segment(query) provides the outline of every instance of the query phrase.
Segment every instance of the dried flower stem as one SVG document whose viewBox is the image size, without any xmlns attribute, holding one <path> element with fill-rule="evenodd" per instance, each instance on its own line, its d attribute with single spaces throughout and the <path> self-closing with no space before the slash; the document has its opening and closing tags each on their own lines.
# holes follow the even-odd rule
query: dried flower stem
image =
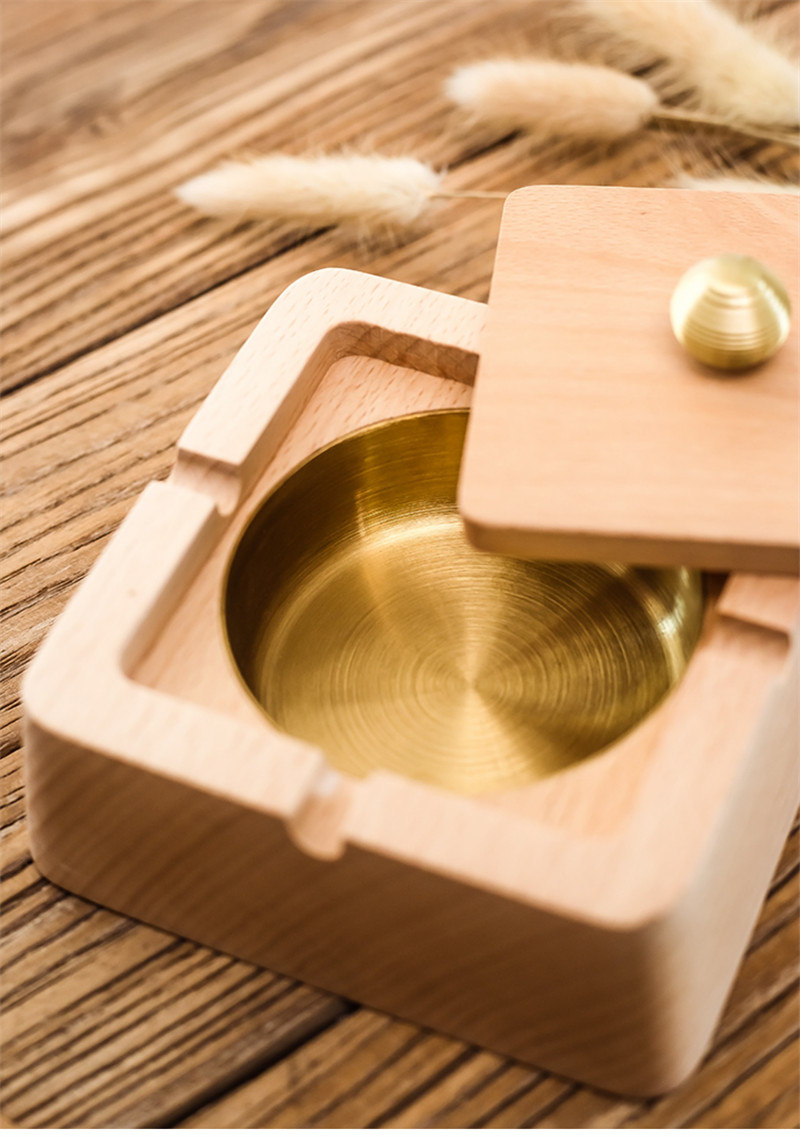
<svg viewBox="0 0 800 1138">
<path fill-rule="evenodd" d="M 756 139 L 774 142 L 792 148 L 800 148 L 800 135 L 796 132 L 764 129 L 728 120 L 719 116 L 661 105 L 651 116 L 652 122 L 668 125 L 698 126 L 716 130 L 726 130 Z"/>
<path fill-rule="evenodd" d="M 245 219 L 252 218 L 292 222 L 308 226 L 346 226 L 362 237 L 386 237 L 412 230 L 433 199 L 505 200 L 507 193 L 499 191 L 450 190 L 441 188 L 442 174 L 416 159 L 354 154 L 322 155 L 313 157 L 275 154 L 241 160 L 230 160 L 176 188 L 177 197 L 207 215 Z"/>
<path fill-rule="evenodd" d="M 459 191 L 437 190 L 428 195 L 432 198 L 449 199 L 498 200 L 504 200 L 508 195 L 508 191 Z"/>
<path fill-rule="evenodd" d="M 207 215 L 242 219 L 257 218 L 314 227 L 348 226 L 362 237 L 390 237 L 411 232 L 434 199 L 455 199 L 504 201 L 509 193 L 495 190 L 459 190 L 442 188 L 442 174 L 417 159 L 352 154 L 309 157 L 274 154 L 242 161 L 230 161 L 177 187 L 176 194 L 181 200 Z"/>
</svg>

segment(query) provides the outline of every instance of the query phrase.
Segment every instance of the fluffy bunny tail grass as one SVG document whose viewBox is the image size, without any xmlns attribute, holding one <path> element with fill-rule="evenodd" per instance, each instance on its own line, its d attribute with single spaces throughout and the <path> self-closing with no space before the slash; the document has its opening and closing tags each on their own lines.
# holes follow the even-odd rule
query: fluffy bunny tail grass
<svg viewBox="0 0 800 1138">
<path fill-rule="evenodd" d="M 766 179 L 749 178 L 732 175 L 723 175 L 705 178 L 699 178 L 686 174 L 682 174 L 675 179 L 674 185 L 680 188 L 708 191 L 750 192 L 800 195 L 800 186 L 795 185 L 775 183 Z"/>
<path fill-rule="evenodd" d="M 297 157 L 275 154 L 242 161 L 231 160 L 179 186 L 175 193 L 180 199 L 206 215 L 293 222 L 313 228 L 344 225 L 364 236 L 396 234 L 413 226 L 420 218 L 440 184 L 441 176 L 425 164 L 413 158 L 358 155 L 332 155 L 316 157 Z"/>
<path fill-rule="evenodd" d="M 607 59 L 615 65 L 630 70 L 655 66 L 653 80 L 667 97 L 688 95 L 695 108 L 741 123 L 796 127 L 800 121 L 800 77 L 797 66 L 759 36 L 752 26 L 739 23 L 732 15 L 708 0 L 572 0 L 571 10 L 578 19 L 574 27 L 575 37 L 586 46 L 601 41 L 607 49 Z"/>
<path fill-rule="evenodd" d="M 507 59 L 480 62 L 457 69 L 446 81 L 445 92 L 448 98 L 470 114 L 474 120 L 503 131 L 522 130 L 538 134 L 571 136 L 586 139 L 611 140 L 626 136 L 642 127 L 656 109 L 658 98 L 648 84 L 631 76 L 604 67 L 544 60 Z"/>
</svg>

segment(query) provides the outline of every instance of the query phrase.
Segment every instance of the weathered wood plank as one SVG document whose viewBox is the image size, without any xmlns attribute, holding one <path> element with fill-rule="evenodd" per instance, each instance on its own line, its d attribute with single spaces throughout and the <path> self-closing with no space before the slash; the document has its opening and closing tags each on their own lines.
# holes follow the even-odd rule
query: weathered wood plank
<svg viewBox="0 0 800 1138">
<path fill-rule="evenodd" d="M 438 89 L 441 72 L 488 22 L 486 0 L 465 5 L 446 0 L 404 0 L 402 6 L 360 2 L 232 4 L 233 20 L 220 21 L 217 7 L 205 3 L 155 6 L 152 22 L 140 11 L 140 26 L 87 54 L 73 75 L 67 58 L 53 80 L 47 123 L 67 139 L 43 160 L 29 153 L 30 139 L 40 139 L 42 107 L 49 107 L 33 76 L 21 93 L 11 82 L 12 175 L 6 212 L 6 383 L 18 383 L 267 259 L 297 237 L 286 227 L 210 227 L 171 196 L 175 184 L 233 151 L 352 144 L 405 149 L 413 137 L 421 154 L 448 165 L 461 157 L 465 143 L 444 129 L 449 113 Z M 521 4 L 492 6 L 494 23 L 510 18 L 519 35 L 526 24 Z M 22 95 L 37 86 L 36 107 L 27 109 Z M 131 51 L 137 64 L 132 80 L 126 76 Z M 76 89 L 86 124 L 76 117 Z M 14 135 L 14 124 L 25 109 L 27 116 Z M 109 84 L 109 71 L 127 77 Z M 95 131 L 106 135 L 99 147 Z"/>
<path fill-rule="evenodd" d="M 144 1126 L 190 1110 L 193 1103 L 223 1090 L 335 1020 L 345 1008 L 344 1002 L 97 908 L 44 882 L 23 852 L 25 832 L 20 828 L 4 844 L 5 870 L 3 999 L 4 1015 L 4 1105 L 11 1118 L 31 1126 Z"/>
<path fill-rule="evenodd" d="M 634 1113 L 625 1125 L 630 1127 L 675 1128 L 691 1125 L 706 1111 L 720 1103 L 725 1096 L 730 1096 L 733 1102 L 737 1087 L 796 1039 L 798 1027 L 798 1003 L 795 983 L 787 994 L 761 1012 L 756 1021 L 747 1031 L 742 1031 L 712 1054 L 696 1077 L 676 1092 L 641 1112 Z M 777 1084 L 760 1083 L 761 1106 L 792 1088 L 782 1076 Z"/>
<path fill-rule="evenodd" d="M 759 1120 L 767 1109 L 771 1111 L 780 1111 L 789 1127 L 796 1127 L 800 1117 L 798 1109 L 798 1070 L 800 1066 L 800 1049 L 795 1037 L 784 1047 L 776 1052 L 762 1064 L 754 1066 L 732 1091 L 692 1118 L 691 1127 L 715 1129 L 730 1128 L 761 1128 Z M 764 1103 L 764 1084 L 789 1089 L 770 1104 Z M 788 1097 L 794 1098 L 794 1110 L 789 1109 Z"/>
</svg>

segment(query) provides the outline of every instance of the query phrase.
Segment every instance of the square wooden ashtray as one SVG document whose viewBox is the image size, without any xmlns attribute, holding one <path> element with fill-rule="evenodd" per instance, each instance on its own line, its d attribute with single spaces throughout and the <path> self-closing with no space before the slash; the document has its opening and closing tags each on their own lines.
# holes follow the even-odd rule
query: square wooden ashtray
<svg viewBox="0 0 800 1138">
<path fill-rule="evenodd" d="M 799 592 L 794 579 L 735 575 L 709 590 L 702 633 L 681 680 L 651 714 L 596 756 L 520 786 L 467 794 L 381 769 L 361 778 L 334 768 L 317 746 L 278 730 L 247 693 L 231 661 L 221 611 L 229 560 L 257 504 L 307 456 L 359 427 L 415 412 L 469 406 L 485 306 L 363 274 L 327 269 L 298 280 L 271 308 L 186 430 L 169 480 L 148 487 L 50 634 L 24 681 L 30 833 L 37 864 L 56 883 L 113 909 L 407 1019 L 620 1093 L 653 1095 L 678 1083 L 698 1061 L 711 1035 L 797 805 L 794 636 Z"/>
</svg>

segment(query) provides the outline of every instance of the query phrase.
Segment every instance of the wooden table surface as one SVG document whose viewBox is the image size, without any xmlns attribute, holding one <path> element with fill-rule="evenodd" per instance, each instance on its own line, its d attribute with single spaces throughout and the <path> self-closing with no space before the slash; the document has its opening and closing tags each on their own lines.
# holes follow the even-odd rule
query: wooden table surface
<svg viewBox="0 0 800 1138">
<path fill-rule="evenodd" d="M 469 138 L 440 95 L 441 80 L 452 64 L 542 45 L 557 13 L 547 0 L 4 0 L 5 222 L 4 450 L 3 733 L 3 1109 L 8 1120 L 24 1127 L 714 1127 L 794 1127 L 797 1123 L 797 829 L 789 839 L 709 1055 L 700 1070 L 672 1095 L 645 1103 L 610 1096 L 380 1015 L 99 908 L 50 885 L 31 862 L 26 834 L 19 698 L 20 676 L 43 636 L 147 482 L 167 476 L 182 429 L 255 323 L 281 290 L 306 271 L 333 263 L 483 300 L 487 295 L 500 210 L 497 202 L 442 202 L 426 231 L 394 249 L 359 249 L 337 232 L 302 233 L 288 225 L 231 225 L 199 219 L 170 194 L 177 183 L 233 152 L 356 145 L 416 156 L 450 168 L 450 186 L 504 189 L 535 182 L 664 185 L 681 167 L 704 175 L 733 157 L 769 177 L 796 177 L 796 167 L 775 144 L 693 139 L 651 131 L 614 147 Z M 794 41 L 798 5 L 772 0 L 760 15 L 788 44 Z"/>
</svg>

